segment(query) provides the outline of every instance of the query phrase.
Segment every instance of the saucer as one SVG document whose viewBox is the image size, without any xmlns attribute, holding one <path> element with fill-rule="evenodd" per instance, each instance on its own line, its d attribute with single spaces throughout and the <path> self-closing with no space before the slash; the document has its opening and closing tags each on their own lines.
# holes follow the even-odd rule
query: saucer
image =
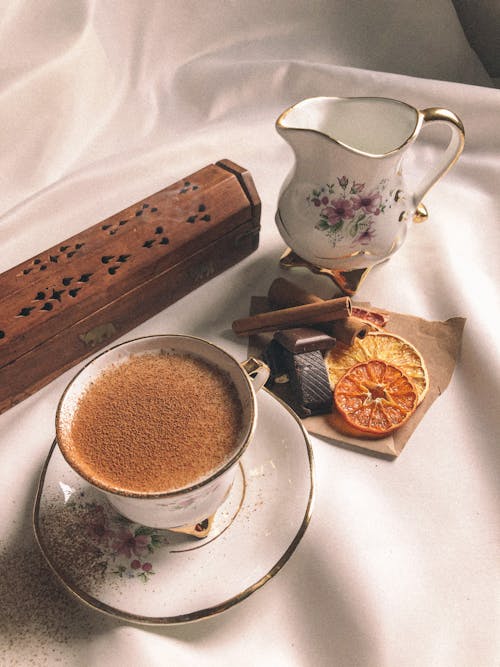
<svg viewBox="0 0 500 667">
<path fill-rule="evenodd" d="M 285 564 L 301 540 L 311 517 L 314 484 L 312 451 L 307 434 L 298 417 L 283 403 L 263 388 L 257 395 L 258 419 L 254 439 L 241 459 L 235 481 L 224 503 L 215 514 L 209 535 L 204 540 L 171 531 L 154 529 L 131 522 L 117 514 L 102 494 L 84 481 L 69 467 L 54 441 L 42 471 L 34 507 L 34 530 L 39 545 L 50 566 L 65 587 L 87 605 L 120 619 L 144 624 L 165 625 L 188 622 L 216 615 L 242 601 L 270 580 Z"/>
</svg>

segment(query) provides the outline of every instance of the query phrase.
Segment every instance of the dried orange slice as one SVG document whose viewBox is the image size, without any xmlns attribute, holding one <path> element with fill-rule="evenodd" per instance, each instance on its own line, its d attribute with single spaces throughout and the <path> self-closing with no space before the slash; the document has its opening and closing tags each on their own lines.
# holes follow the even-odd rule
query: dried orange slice
<svg viewBox="0 0 500 667">
<path fill-rule="evenodd" d="M 341 377 L 351 368 L 358 363 L 378 359 L 393 365 L 400 369 L 412 382 L 417 392 L 419 404 L 421 402 L 428 390 L 429 380 L 425 363 L 421 355 L 413 345 L 401 337 L 387 332 L 370 332 L 362 339 L 356 338 L 353 344 L 349 346 L 339 342 L 325 354 L 325 360 L 330 380 L 332 391 Z"/>
<path fill-rule="evenodd" d="M 340 378 L 335 387 L 334 394 L 335 403 L 338 411 L 349 424 L 360 431 L 381 436 L 385 435 L 404 424 L 415 410 L 418 404 L 418 396 L 414 385 L 400 369 L 393 365 L 381 360 L 371 360 L 357 364 L 352 367 Z"/>
</svg>

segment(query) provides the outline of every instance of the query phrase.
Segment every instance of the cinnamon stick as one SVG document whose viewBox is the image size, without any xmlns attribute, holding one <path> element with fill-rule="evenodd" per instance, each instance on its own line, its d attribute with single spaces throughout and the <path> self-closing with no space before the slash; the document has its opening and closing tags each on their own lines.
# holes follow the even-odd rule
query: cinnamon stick
<svg viewBox="0 0 500 667">
<path fill-rule="evenodd" d="M 284 278 L 276 278 L 270 286 L 268 293 L 268 299 L 275 307 L 284 308 L 288 308 L 306 304 L 322 302 L 324 300 L 313 294 L 308 293 L 300 287 Z"/>
<path fill-rule="evenodd" d="M 333 336 L 339 341 L 349 346 L 353 344 L 356 338 L 363 339 L 372 327 L 362 320 L 354 316 L 350 316 L 344 320 L 337 322 L 332 322 L 330 325 Z"/>
<path fill-rule="evenodd" d="M 293 283 L 283 278 L 277 278 L 271 285 L 268 294 L 269 301 L 275 306 L 282 308 L 296 307 L 305 304 L 313 304 L 324 303 L 324 300 L 316 295 L 307 292 Z M 321 323 L 318 328 L 342 342 L 351 346 L 356 338 L 364 338 L 370 329 L 370 325 L 356 317 L 352 316 L 352 309 L 348 317 Z"/>
<path fill-rule="evenodd" d="M 233 321 L 232 329 L 238 335 L 249 335 L 282 329 L 292 328 L 347 318 L 352 310 L 352 305 L 349 297 L 342 297 L 326 300 L 319 299 L 319 302 L 305 304 L 259 314 Z"/>
</svg>

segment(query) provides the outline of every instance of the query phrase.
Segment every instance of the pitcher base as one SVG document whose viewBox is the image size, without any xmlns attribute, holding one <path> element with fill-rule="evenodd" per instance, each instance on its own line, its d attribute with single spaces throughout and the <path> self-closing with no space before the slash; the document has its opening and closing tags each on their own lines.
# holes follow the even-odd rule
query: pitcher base
<svg viewBox="0 0 500 667">
<path fill-rule="evenodd" d="M 285 269 L 302 268 L 306 268 L 313 273 L 326 276 L 334 282 L 344 295 L 350 296 L 354 295 L 372 267 L 347 270 L 325 268 L 313 264 L 303 259 L 288 247 L 279 260 L 280 267 Z"/>
</svg>

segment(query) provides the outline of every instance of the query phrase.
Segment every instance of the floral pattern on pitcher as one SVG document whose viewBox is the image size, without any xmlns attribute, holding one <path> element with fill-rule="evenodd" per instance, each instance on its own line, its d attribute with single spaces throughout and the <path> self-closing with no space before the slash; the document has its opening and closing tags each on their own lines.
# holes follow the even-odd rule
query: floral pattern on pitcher
<svg viewBox="0 0 500 667">
<path fill-rule="evenodd" d="M 314 228 L 324 233 L 334 247 L 341 244 L 346 245 L 369 245 L 376 236 L 376 218 L 383 216 L 392 198 L 392 193 L 386 193 L 388 179 L 382 179 L 376 188 L 366 188 L 366 184 L 344 176 L 336 178 L 337 183 L 328 183 L 312 190 L 306 198 L 308 204 L 318 210 L 318 218 Z"/>
</svg>

